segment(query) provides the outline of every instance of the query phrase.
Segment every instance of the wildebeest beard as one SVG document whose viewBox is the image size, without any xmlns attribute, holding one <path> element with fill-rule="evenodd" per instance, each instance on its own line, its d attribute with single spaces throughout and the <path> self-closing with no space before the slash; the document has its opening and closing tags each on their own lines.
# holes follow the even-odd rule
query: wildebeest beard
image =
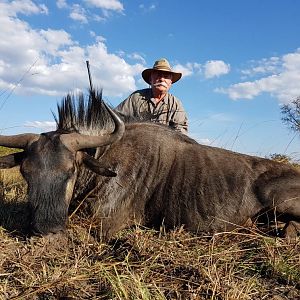
<svg viewBox="0 0 300 300">
<path fill-rule="evenodd" d="M 29 206 L 31 213 L 31 223 L 32 233 L 36 235 L 42 235 L 49 232 L 54 233 L 65 230 L 67 221 L 68 211 L 68 203 L 65 202 L 64 196 L 66 192 L 67 181 L 56 175 L 51 178 L 46 180 L 50 183 L 40 182 L 40 184 L 29 185 L 28 198 L 29 202 Z"/>
</svg>

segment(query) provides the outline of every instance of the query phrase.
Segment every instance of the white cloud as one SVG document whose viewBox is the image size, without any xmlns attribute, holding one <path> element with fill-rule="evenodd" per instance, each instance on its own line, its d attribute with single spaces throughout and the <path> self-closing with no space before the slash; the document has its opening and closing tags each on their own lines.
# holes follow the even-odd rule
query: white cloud
<svg viewBox="0 0 300 300">
<path fill-rule="evenodd" d="M 212 144 L 212 141 L 210 139 L 206 138 L 199 138 L 201 139 L 197 139 L 200 144 L 208 145 Z"/>
<path fill-rule="evenodd" d="M 146 62 L 143 56 L 137 53 L 131 53 L 133 54 L 129 54 L 128 57 L 137 61 L 140 61 L 144 66 L 146 63 Z"/>
<path fill-rule="evenodd" d="M 119 95 L 124 91 L 134 90 L 136 88 L 134 76 L 140 76 L 141 71 L 145 68 L 140 64 L 129 65 L 124 59 L 120 57 L 115 54 L 108 53 L 105 43 L 99 42 L 96 44 L 88 47 L 87 50 L 88 54 L 92 61 L 97 62 L 97 64 L 94 64 L 94 75 L 100 77 L 99 84 L 104 87 L 107 86 L 107 88 L 111 93 Z"/>
<path fill-rule="evenodd" d="M 67 0 L 57 0 L 56 3 L 57 7 L 61 9 L 63 8 L 67 8 L 68 6 L 68 5 L 66 1 Z"/>
<path fill-rule="evenodd" d="M 102 42 L 104 43 L 106 42 L 106 38 L 102 36 L 96 35 L 96 33 L 92 31 L 90 31 L 90 35 L 98 42 Z"/>
<path fill-rule="evenodd" d="M 295 52 L 284 55 L 279 59 L 271 58 L 275 61 L 275 65 L 268 69 L 268 72 L 273 71 L 273 74 L 265 77 L 253 80 L 234 84 L 226 88 L 221 88 L 215 90 L 218 92 L 225 93 L 229 95 L 230 98 L 234 100 L 241 99 L 251 99 L 263 93 L 268 93 L 277 98 L 282 103 L 287 103 L 294 99 L 300 95 L 300 48 Z M 262 70 L 266 70 L 265 65 L 262 65 Z"/>
<path fill-rule="evenodd" d="M 48 121 L 29 121 L 24 124 L 24 127 L 28 127 L 40 129 L 42 132 L 47 131 L 51 131 L 56 130 L 56 122 Z"/>
<path fill-rule="evenodd" d="M 109 10 L 118 11 L 116 12 L 121 12 L 124 10 L 123 5 L 120 1 L 116 0 L 85 0 L 86 3 L 90 5 L 95 7 L 104 9 Z"/>
<path fill-rule="evenodd" d="M 39 35 L 45 43 L 44 50 L 48 52 L 47 53 L 55 56 L 56 55 L 58 50 L 64 48 L 62 47 L 69 46 L 74 44 L 76 43 L 71 40 L 71 37 L 66 31 L 62 30 L 55 30 L 49 29 L 47 30 L 41 30 L 39 31 Z"/>
<path fill-rule="evenodd" d="M 60 96 L 75 89 L 87 90 L 88 84 L 88 80 L 86 68 L 86 60 L 90 61 L 91 69 L 94 85 L 103 88 L 105 96 L 124 96 L 136 89 L 136 84 L 135 77 L 140 77 L 140 74 L 144 67 L 142 64 L 137 62 L 132 64 L 127 63 L 123 58 L 115 54 L 110 53 L 105 44 L 105 39 L 102 37 L 96 38 L 96 43 L 86 46 L 79 46 L 77 42 L 73 40 L 69 33 L 63 30 L 46 29 L 38 30 L 31 28 L 28 23 L 24 22 L 20 18 L 13 16 L 8 3 L 0 3 L 0 12 L 0 90 L 13 89 L 15 94 L 34 94 L 53 95 Z M 44 13 L 40 9 L 38 13 Z"/>
<path fill-rule="evenodd" d="M 16 0 L 9 2 L 5 1 L 1 3 L 0 4 L 0 11 L 4 14 L 8 15 L 9 16 L 15 16 L 20 13 L 21 14 L 29 15 L 34 14 L 40 14 L 40 13 L 44 14 L 48 14 L 48 10 L 46 6 L 44 4 L 38 5 L 37 5 L 30 0 Z"/>
<path fill-rule="evenodd" d="M 182 73 L 183 77 L 185 77 L 189 76 L 193 74 L 193 69 L 187 66 L 185 66 L 181 64 L 178 64 L 174 66 L 173 69 L 175 72 Z"/>
<path fill-rule="evenodd" d="M 230 69 L 230 65 L 220 60 L 215 60 L 213 61 L 208 61 L 202 65 L 196 62 L 189 62 L 185 64 L 182 64 L 178 63 L 173 66 L 173 70 L 176 72 L 181 72 L 184 78 L 185 77 L 186 77 L 204 73 L 205 78 L 209 78 L 216 77 L 229 73 Z"/>
<path fill-rule="evenodd" d="M 212 61 L 207 61 L 204 66 L 204 72 L 205 78 L 209 78 L 218 77 L 225 74 L 229 73 L 230 69 L 230 65 L 221 60 L 210 60 Z"/>
<path fill-rule="evenodd" d="M 273 74 L 281 71 L 280 67 L 282 63 L 280 58 L 278 57 L 273 57 L 269 58 L 265 58 L 259 61 L 253 61 L 251 62 L 252 66 L 251 68 L 243 70 L 240 72 L 247 77 L 251 77 L 256 76 L 260 74 L 261 75 Z"/>
<path fill-rule="evenodd" d="M 260 91 L 257 82 L 242 82 L 244 83 L 240 83 L 232 85 L 228 88 L 218 88 L 214 90 L 217 92 L 227 94 L 231 99 L 236 100 L 242 98 L 247 99 L 251 99 L 256 96 L 259 95 Z"/>
<path fill-rule="evenodd" d="M 97 22 L 102 22 L 106 21 L 106 18 L 98 15 L 93 14 L 91 17 L 91 19 Z M 105 16 L 108 17 L 108 15 Z"/>
<path fill-rule="evenodd" d="M 193 75 L 193 74 L 201 72 L 201 65 L 197 63 L 186 63 L 185 65 L 179 64 L 177 64 L 173 66 L 173 70 L 176 72 L 178 72 L 182 73 L 182 76 L 185 77 Z"/>
<path fill-rule="evenodd" d="M 156 5 L 154 4 L 150 4 L 147 6 L 143 5 L 145 4 L 141 4 L 140 3 L 139 8 L 145 12 L 149 12 L 154 10 L 156 9 Z"/>
<path fill-rule="evenodd" d="M 90 0 L 80 1 L 80 4 L 76 3 L 72 5 L 68 5 L 67 0 L 57 0 L 56 3 L 57 7 L 61 9 L 64 8 L 70 10 L 69 16 L 73 21 L 77 21 L 83 24 L 87 24 L 90 20 L 98 22 L 103 22 L 113 14 L 109 12 L 115 12 L 122 13 L 124 9 L 122 3 L 117 0 Z M 97 13 L 94 13 L 94 8 L 98 8 L 102 10 L 102 16 Z"/>
<path fill-rule="evenodd" d="M 199 132 L 195 131 L 190 131 L 189 134 L 189 136 L 195 140 L 199 143 L 205 145 L 212 145 L 213 141 L 211 139 L 203 137 Z"/>
<path fill-rule="evenodd" d="M 184 78 L 185 77 L 190 76 L 198 74 L 204 74 L 204 77 L 207 79 L 214 77 L 218 77 L 225 74 L 229 73 L 230 69 L 230 65 L 220 60 L 216 60 L 212 61 L 208 61 L 202 65 L 196 62 L 190 63 L 192 62 L 189 62 L 183 65 L 184 64 L 178 64 L 174 65 L 173 70 L 176 72 L 181 72 Z"/>
<path fill-rule="evenodd" d="M 78 21 L 82 23 L 88 23 L 88 20 L 85 9 L 83 7 L 78 4 L 74 4 L 71 9 L 70 16 L 70 18 L 76 21 Z"/>
<path fill-rule="evenodd" d="M 42 4 L 40 6 L 39 4 L 40 13 L 48 15 L 48 9 L 46 5 Z"/>
</svg>

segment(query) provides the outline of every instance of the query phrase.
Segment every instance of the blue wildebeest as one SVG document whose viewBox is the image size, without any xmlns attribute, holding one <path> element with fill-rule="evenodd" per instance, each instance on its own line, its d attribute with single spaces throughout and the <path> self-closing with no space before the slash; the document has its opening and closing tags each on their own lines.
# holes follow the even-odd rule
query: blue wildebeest
<svg viewBox="0 0 300 300">
<path fill-rule="evenodd" d="M 0 158 L 0 168 L 8 168 L 20 164 L 20 170 L 28 185 L 28 200 L 31 212 L 31 229 L 34 234 L 45 235 L 66 231 L 69 205 L 72 200 L 83 198 L 90 193 L 93 200 L 88 202 L 91 219 L 100 224 L 102 236 L 108 238 L 121 229 L 134 223 L 150 226 L 159 226 L 163 223 L 169 229 L 183 224 L 188 231 L 213 233 L 232 229 L 263 212 L 273 212 L 277 217 L 287 223 L 286 230 L 295 236 L 300 230 L 300 173 L 292 166 L 261 158 L 241 154 L 218 148 L 201 145 L 194 140 L 167 127 L 152 123 L 142 122 L 124 123 L 115 113 L 102 102 L 100 93 L 91 92 L 88 100 L 67 96 L 58 107 L 57 130 L 41 134 L 25 134 L 9 136 L 0 136 L 0 145 L 24 149 L 22 152 Z"/>
</svg>

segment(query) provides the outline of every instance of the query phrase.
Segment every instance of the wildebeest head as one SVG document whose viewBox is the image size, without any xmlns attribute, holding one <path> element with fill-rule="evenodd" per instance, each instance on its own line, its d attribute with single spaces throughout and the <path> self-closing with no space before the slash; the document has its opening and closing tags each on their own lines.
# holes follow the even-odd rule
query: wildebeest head
<svg viewBox="0 0 300 300">
<path fill-rule="evenodd" d="M 112 144 L 121 138 L 124 132 L 124 124 L 118 116 L 108 107 L 104 105 L 111 116 L 114 123 L 114 131 L 100 136 L 92 136 L 75 132 L 68 132 L 59 129 L 51 132 L 40 134 L 24 134 L 12 136 L 0 136 L 0 145 L 15 148 L 25 149 L 24 151 L 6 156 L 0 158 L 0 168 L 10 168 L 20 164 L 20 170 L 28 185 L 28 198 L 31 214 L 31 227 L 32 233 L 39 235 L 46 235 L 50 233 L 57 233 L 65 230 L 69 205 L 73 192 L 79 168 L 83 164 L 95 173 L 105 176 L 116 176 L 116 174 L 84 151 L 86 149 L 95 148 Z"/>
</svg>

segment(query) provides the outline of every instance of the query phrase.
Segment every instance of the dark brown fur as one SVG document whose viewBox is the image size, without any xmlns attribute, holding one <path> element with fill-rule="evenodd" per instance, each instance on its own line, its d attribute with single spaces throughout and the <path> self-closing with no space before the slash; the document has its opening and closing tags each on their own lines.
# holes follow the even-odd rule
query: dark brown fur
<svg viewBox="0 0 300 300">
<path fill-rule="evenodd" d="M 276 211 L 279 219 L 300 221 L 300 173 L 291 166 L 261 158 L 244 155 L 217 148 L 200 145 L 193 140 L 172 130 L 153 124 L 141 124 L 128 124 L 123 139 L 109 148 L 100 158 L 114 168 L 118 176 L 114 178 L 98 178 L 98 186 L 94 192 L 95 198 L 92 209 L 94 217 L 102 221 L 102 228 L 106 235 L 110 236 L 120 229 L 136 222 L 149 226 L 159 226 L 163 223 L 168 228 L 184 225 L 186 229 L 196 232 L 214 232 L 230 230 L 237 225 L 243 225 L 248 219 L 258 215 L 262 211 Z"/>
<path fill-rule="evenodd" d="M 60 137 L 60 130 L 75 131 L 99 135 L 112 130 L 113 125 L 106 113 L 99 114 L 103 111 L 101 99 L 95 97 L 85 106 L 82 99 L 76 109 L 75 101 L 70 98 L 65 100 L 59 108 L 58 131 L 41 135 L 38 140 L 26 147 L 22 157 L 18 154 L 13 160 L 11 156 L 0 160 L 0 167 L 10 167 L 16 164 L 21 164 L 21 171 L 29 186 L 29 202 L 32 207 L 32 224 L 33 232 L 41 234 L 63 231 L 66 225 L 68 208 L 71 200 L 81 200 L 90 192 L 93 200 L 88 202 L 91 218 L 98 222 L 102 235 L 109 238 L 122 228 L 136 223 L 157 227 L 163 224 L 168 228 L 184 225 L 186 229 L 195 232 L 217 232 L 232 229 L 245 223 L 263 212 L 272 212 L 280 219 L 293 225 L 287 228 L 295 235 L 300 231 L 300 173 L 292 166 L 261 158 L 236 153 L 222 149 L 201 145 L 188 137 L 164 126 L 151 123 L 128 123 L 123 137 L 118 141 L 102 148 L 73 152 L 62 144 Z"/>
</svg>

